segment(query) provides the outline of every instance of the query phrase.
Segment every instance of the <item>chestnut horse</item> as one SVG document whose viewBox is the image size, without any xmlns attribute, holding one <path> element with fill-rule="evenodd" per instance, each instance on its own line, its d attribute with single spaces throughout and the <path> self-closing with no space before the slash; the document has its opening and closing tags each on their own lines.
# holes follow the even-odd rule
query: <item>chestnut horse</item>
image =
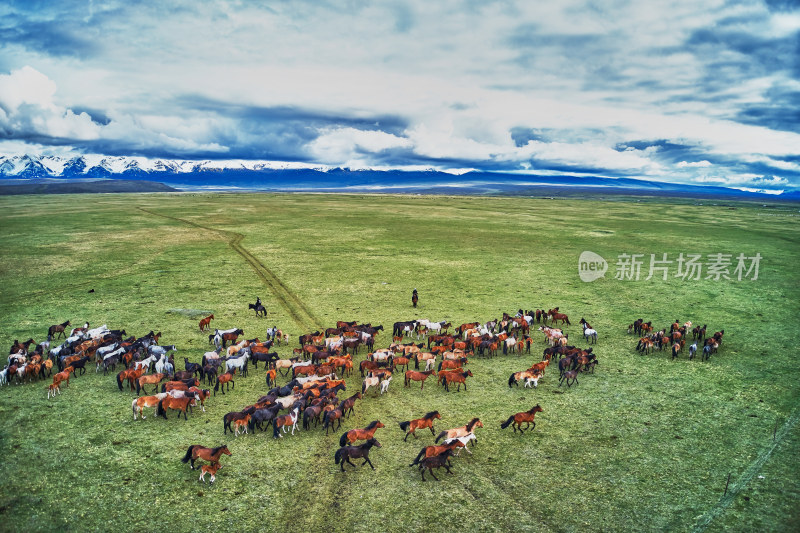
<svg viewBox="0 0 800 533">
<path fill-rule="evenodd" d="M 411 381 L 418 381 L 422 382 L 421 387 L 421 391 L 424 387 L 424 383 L 427 378 L 433 374 L 433 370 L 421 372 L 410 370 L 405 373 L 405 377 L 404 386 L 409 386 Z"/>
<path fill-rule="evenodd" d="M 166 409 L 178 410 L 184 414 L 185 420 L 188 420 L 187 413 L 187 407 L 190 405 L 196 405 L 196 401 L 194 397 L 174 398 L 168 395 L 157 404 L 156 411 L 156 416 L 162 416 L 167 420 L 167 413 Z M 179 412 L 178 417 L 179 419 L 180 414 Z"/>
<path fill-rule="evenodd" d="M 457 391 L 460 391 L 460 385 L 464 384 L 465 388 L 465 392 L 467 390 L 466 381 L 466 377 L 473 377 L 472 371 L 468 370 L 464 372 L 447 371 L 444 376 L 444 382 L 445 390 L 449 393 L 449 386 L 454 383 L 458 383 Z"/>
<path fill-rule="evenodd" d="M 365 429 L 353 429 L 342 434 L 339 442 L 341 447 L 354 443 L 358 440 L 368 440 L 373 438 L 377 429 L 385 427 L 378 419 L 370 423 Z"/>
<path fill-rule="evenodd" d="M 204 331 L 208 329 L 210 329 L 210 321 L 214 319 L 215 318 L 213 314 L 212 314 L 207 317 L 204 318 L 199 321 L 199 325 L 200 331 Z"/>
<path fill-rule="evenodd" d="M 219 463 L 222 454 L 228 455 L 232 455 L 227 446 L 225 445 L 214 448 L 209 448 L 198 445 L 191 445 L 182 459 L 183 464 L 191 461 L 190 468 L 194 470 L 194 462 L 198 459 L 202 459 L 211 463 Z"/>
<path fill-rule="evenodd" d="M 220 385 L 222 385 L 222 394 L 225 395 L 226 386 L 230 391 L 230 384 L 233 383 L 233 388 L 235 388 L 235 382 L 233 379 L 235 372 L 235 368 L 230 371 L 222 374 L 217 377 L 217 381 L 214 387 L 214 397 L 219 389 L 220 391 Z"/>
<path fill-rule="evenodd" d="M 510 424 L 515 433 L 518 427 L 521 433 L 529 427 L 533 430 L 536 424 L 534 419 L 537 412 L 543 412 L 543 410 L 538 403 L 536 406 L 525 412 L 517 413 L 509 417 L 506 421 L 501 424 L 501 429 L 506 429 Z M 522 429 L 522 423 L 526 423 L 526 427 Z"/>
<path fill-rule="evenodd" d="M 204 477 L 206 473 L 210 473 L 212 486 L 215 480 L 215 475 L 217 471 L 221 467 L 220 463 L 216 462 L 217 463 L 212 463 L 208 465 L 201 465 L 201 474 L 199 478 L 200 481 L 205 482 Z"/>
<path fill-rule="evenodd" d="M 441 419 L 441 414 L 437 411 L 432 412 L 429 412 L 419 419 L 415 419 L 410 421 L 400 422 L 399 425 L 402 430 L 406 432 L 404 439 L 405 442 L 409 434 L 413 434 L 415 438 L 418 438 L 414 432 L 418 429 L 422 429 L 427 428 L 431 430 L 432 435 L 436 435 L 433 426 L 433 421 L 436 419 Z"/>
</svg>

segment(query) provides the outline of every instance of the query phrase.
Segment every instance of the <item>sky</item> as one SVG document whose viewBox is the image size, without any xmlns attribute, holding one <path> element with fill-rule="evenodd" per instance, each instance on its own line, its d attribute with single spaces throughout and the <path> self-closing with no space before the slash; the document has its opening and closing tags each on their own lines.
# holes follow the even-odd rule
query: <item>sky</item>
<svg viewBox="0 0 800 533">
<path fill-rule="evenodd" d="M 84 154 L 192 160 L 273 160 L 355 168 L 471 170 L 620 177 L 765 190 L 800 189 L 800 0 L 664 0 L 659 2 L 560 0 L 556 2 L 506 1 L 218 1 L 4 1 L 0 3 L 0 155 L 74 156 Z"/>
</svg>

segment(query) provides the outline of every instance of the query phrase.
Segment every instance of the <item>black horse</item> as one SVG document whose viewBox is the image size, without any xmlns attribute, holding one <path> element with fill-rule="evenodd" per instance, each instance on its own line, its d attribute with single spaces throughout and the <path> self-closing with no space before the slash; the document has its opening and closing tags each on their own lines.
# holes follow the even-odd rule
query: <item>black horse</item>
<svg viewBox="0 0 800 533">
<path fill-rule="evenodd" d="M 192 363 L 188 361 L 188 358 L 184 357 L 185 365 L 185 370 L 194 373 L 192 374 L 199 373 L 202 377 L 203 373 L 203 369 L 201 364 L 197 363 Z"/>
<path fill-rule="evenodd" d="M 444 467 L 449 474 L 453 474 L 447 462 L 453 453 L 453 449 L 448 449 L 437 455 L 423 459 L 419 463 L 419 470 L 421 471 L 422 481 L 425 481 L 424 472 L 426 467 L 431 475 L 436 481 L 440 481 L 433 472 L 433 468 L 439 468 Z"/>
<path fill-rule="evenodd" d="M 267 314 L 266 308 L 264 306 L 258 297 L 255 304 L 248 304 L 248 308 L 254 310 L 257 317 L 261 316 L 266 318 Z"/>
<path fill-rule="evenodd" d="M 335 454 L 335 464 L 341 464 L 341 469 L 344 473 L 344 463 L 346 462 L 355 468 L 357 466 L 350 461 L 351 458 L 364 458 L 363 465 L 368 463 L 374 471 L 374 467 L 369 458 L 369 451 L 374 446 L 381 447 L 380 443 L 375 438 L 371 438 L 364 443 L 358 446 L 345 446 L 338 449 Z"/>
</svg>

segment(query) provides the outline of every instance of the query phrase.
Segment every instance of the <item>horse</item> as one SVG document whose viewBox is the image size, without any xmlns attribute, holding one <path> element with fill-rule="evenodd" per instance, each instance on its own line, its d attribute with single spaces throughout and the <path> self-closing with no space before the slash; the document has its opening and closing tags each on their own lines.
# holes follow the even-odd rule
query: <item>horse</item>
<svg viewBox="0 0 800 533">
<path fill-rule="evenodd" d="M 266 308 L 259 302 L 253 304 L 248 304 L 248 309 L 254 310 L 256 317 L 260 316 L 266 318 L 267 314 Z"/>
<path fill-rule="evenodd" d="M 337 407 L 331 410 L 325 412 L 323 419 L 323 427 L 326 431 L 326 437 L 329 429 L 333 431 L 337 430 L 341 425 L 341 420 L 344 416 L 343 403 Z M 331 426 L 338 421 L 338 425 L 335 429 Z"/>
<path fill-rule="evenodd" d="M 143 369 L 145 370 L 149 370 L 150 364 L 156 362 L 157 360 L 156 354 L 153 354 L 148 357 L 140 361 L 135 361 L 133 368 L 135 370 Z M 160 352 L 158 355 L 162 355 Z"/>
<path fill-rule="evenodd" d="M 577 377 L 578 375 L 578 370 L 568 370 L 563 372 L 559 382 L 559 388 L 565 380 L 569 388 L 571 385 L 570 380 L 577 385 L 578 381 Z"/>
<path fill-rule="evenodd" d="M 247 369 L 249 358 L 245 355 L 235 358 L 228 359 L 225 361 L 226 367 L 226 372 L 234 372 L 238 369 L 243 377 L 247 377 L 248 369 Z"/>
<path fill-rule="evenodd" d="M 142 396 L 137 398 L 132 401 L 133 420 L 137 420 L 137 414 L 140 414 L 143 421 L 146 418 L 143 411 L 145 407 L 149 407 L 156 408 L 160 401 L 167 396 L 167 393 L 162 393 L 150 396 Z"/>
<path fill-rule="evenodd" d="M 252 414 L 247 414 L 244 418 L 235 420 L 234 423 L 234 437 L 239 435 L 240 428 L 242 428 L 242 433 L 245 434 L 248 432 L 248 426 L 250 422 Z"/>
<path fill-rule="evenodd" d="M 449 439 L 464 436 L 470 433 L 473 433 L 475 428 L 484 427 L 482 421 L 476 417 L 471 420 L 466 425 L 448 430 L 443 431 L 436 437 L 435 442 L 437 442 L 442 439 Z M 476 443 L 477 439 L 475 439 Z"/>
<path fill-rule="evenodd" d="M 66 339 L 65 331 L 66 327 L 70 326 L 71 324 L 69 320 L 68 320 L 63 323 L 55 325 L 50 326 L 48 330 L 48 340 L 54 339 L 53 335 L 57 336 L 54 338 L 58 338 L 58 334 Z"/>
<path fill-rule="evenodd" d="M 363 398 L 361 392 L 357 392 L 343 401 L 341 405 L 343 415 L 349 416 L 349 415 L 354 413 L 354 407 L 356 400 Z"/>
<path fill-rule="evenodd" d="M 204 318 L 199 321 L 199 328 L 201 332 L 210 329 L 210 321 L 214 319 L 215 318 L 213 314 L 210 315 Z"/>
<path fill-rule="evenodd" d="M 405 377 L 404 386 L 409 386 L 411 381 L 421 381 L 421 391 L 424 387 L 424 383 L 427 378 L 433 374 L 433 370 L 421 372 L 410 370 L 405 373 Z"/>
<path fill-rule="evenodd" d="M 380 443 L 373 437 L 368 440 L 364 443 L 358 446 L 344 446 L 339 448 L 335 454 L 335 464 L 341 464 L 341 471 L 344 472 L 344 464 L 346 462 L 355 468 L 357 466 L 350 461 L 351 458 L 364 458 L 362 465 L 369 464 L 374 471 L 374 467 L 369 458 L 369 452 L 372 447 L 381 447 Z"/>
<path fill-rule="evenodd" d="M 198 445 L 191 445 L 187 450 L 186 455 L 180 460 L 185 464 L 191 460 L 190 468 L 195 469 L 195 460 L 202 459 L 211 463 L 219 463 L 222 454 L 230 456 L 232 455 L 227 446 L 225 445 L 214 448 L 209 448 Z"/>
<path fill-rule="evenodd" d="M 698 347 L 697 346 L 697 342 L 696 342 L 689 346 L 689 358 L 690 360 L 694 358 Z"/>
<path fill-rule="evenodd" d="M 446 440 L 444 444 L 446 446 L 455 446 L 455 455 L 458 456 L 461 448 L 465 449 L 468 453 L 473 454 L 467 447 L 467 443 L 471 440 L 477 439 L 474 433 L 471 433 L 465 436 Z"/>
<path fill-rule="evenodd" d="M 342 434 L 339 443 L 341 447 L 354 443 L 359 440 L 368 440 L 373 438 L 377 429 L 385 427 L 378 419 L 370 423 L 366 428 L 360 429 L 353 429 Z"/>
<path fill-rule="evenodd" d="M 230 412 L 223 416 L 223 420 L 224 434 L 230 429 L 233 434 L 233 430 L 232 424 L 237 420 L 242 419 L 248 415 L 250 415 L 256 410 L 254 406 L 250 406 L 241 411 Z"/>
<path fill-rule="evenodd" d="M 71 362 L 66 366 L 71 366 L 74 370 L 76 376 L 77 378 L 78 372 L 76 371 L 81 370 L 80 374 L 83 375 L 86 371 L 85 366 L 89 359 L 89 356 L 85 356 L 77 360 Z"/>
<path fill-rule="evenodd" d="M 501 429 L 506 429 L 510 424 L 515 433 L 518 427 L 521 433 L 530 427 L 531 430 L 535 429 L 536 424 L 534 419 L 537 412 L 543 412 L 543 410 L 538 403 L 528 411 L 517 413 L 509 417 L 506 421 L 501 424 Z M 526 426 L 523 430 L 522 423 L 526 423 Z"/>
<path fill-rule="evenodd" d="M 157 390 L 157 386 L 167 375 L 163 373 L 156 373 L 149 375 L 144 375 L 138 378 L 136 382 L 136 388 L 137 396 L 139 396 L 140 392 L 144 390 L 144 384 L 152 384 L 156 385 L 155 390 Z"/>
<path fill-rule="evenodd" d="M 447 372 L 444 376 L 444 383 L 445 389 L 448 393 L 450 384 L 454 383 L 458 383 L 457 393 L 460 390 L 460 385 L 464 384 L 465 388 L 465 392 L 467 390 L 466 381 L 466 377 L 473 377 L 473 375 L 469 369 L 465 372 Z"/>
<path fill-rule="evenodd" d="M 525 386 L 527 386 L 527 380 L 535 377 L 540 375 L 530 370 L 526 370 L 511 374 L 508 381 L 509 389 L 514 385 L 518 386 L 519 382 L 525 381 Z"/>
<path fill-rule="evenodd" d="M 297 426 L 297 421 L 299 418 L 299 407 L 295 407 L 289 414 L 276 417 L 273 422 L 273 437 L 278 438 L 284 436 L 279 433 L 279 428 L 283 428 L 284 433 L 288 432 L 287 427 L 291 425 L 291 433 L 293 436 Z"/>
<path fill-rule="evenodd" d="M 235 390 L 235 381 L 232 379 L 235 373 L 235 369 L 231 370 L 233 371 L 226 372 L 218 376 L 216 383 L 214 387 L 214 397 L 219 389 L 220 391 L 220 385 L 222 385 L 222 394 L 225 394 L 226 387 L 229 389 L 231 385 L 229 384 L 233 383 L 233 387 Z"/>
<path fill-rule="evenodd" d="M 592 344 L 596 344 L 597 340 L 597 331 L 591 328 L 585 328 L 583 334 L 586 340 Z"/>
<path fill-rule="evenodd" d="M 405 442 L 409 434 L 411 434 L 417 439 L 415 432 L 418 429 L 422 429 L 426 428 L 430 429 L 432 435 L 436 435 L 433 426 L 433 421 L 436 419 L 441 419 L 441 414 L 437 411 L 427 413 L 421 418 L 399 423 L 400 429 L 407 433 L 404 438 Z"/>
<path fill-rule="evenodd" d="M 211 474 L 210 482 L 212 486 L 215 480 L 215 475 L 217 471 L 221 467 L 220 463 L 216 462 L 217 463 L 212 463 L 207 465 L 205 464 L 201 466 L 201 474 L 199 478 L 199 481 L 205 482 L 204 477 L 207 472 Z"/>
<path fill-rule="evenodd" d="M 558 313 L 558 308 L 554 308 L 548 312 L 551 318 L 551 324 L 555 324 L 556 322 L 560 320 L 562 324 L 571 325 L 571 324 L 567 315 L 562 313 Z"/>
<path fill-rule="evenodd" d="M 162 416 L 167 419 L 167 409 L 179 410 L 184 413 L 185 420 L 188 420 L 186 409 L 190 405 L 196 405 L 196 401 L 194 397 L 174 398 L 170 396 L 167 396 L 157 403 L 156 412 L 156 416 Z M 179 419 L 180 414 L 179 412 L 178 417 Z"/>
<path fill-rule="evenodd" d="M 192 373 L 192 374 L 199 373 L 202 375 L 203 371 L 202 364 L 189 362 L 188 358 L 184 357 L 185 366 L 185 370 Z"/>
<path fill-rule="evenodd" d="M 422 476 L 422 481 L 425 481 L 424 472 L 426 467 L 430 474 L 435 480 L 440 481 L 433 472 L 433 468 L 439 468 L 444 467 L 449 474 L 453 474 L 448 463 L 449 458 L 453 455 L 453 449 L 450 448 L 437 455 L 425 458 L 420 461 L 419 466 Z"/>
<path fill-rule="evenodd" d="M 60 383 L 53 383 L 49 385 L 48 386 L 47 399 L 50 399 L 51 395 L 54 399 L 56 394 L 56 393 L 61 394 L 60 387 Z"/>
</svg>

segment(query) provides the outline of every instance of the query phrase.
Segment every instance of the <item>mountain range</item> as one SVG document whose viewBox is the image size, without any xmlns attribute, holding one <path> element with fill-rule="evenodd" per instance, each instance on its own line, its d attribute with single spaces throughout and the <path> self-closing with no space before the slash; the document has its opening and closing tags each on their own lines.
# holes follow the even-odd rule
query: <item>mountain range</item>
<svg viewBox="0 0 800 533">
<path fill-rule="evenodd" d="M 471 171 L 457 174 L 430 169 L 422 170 L 405 170 L 349 169 L 293 162 L 234 160 L 217 161 L 157 160 L 135 157 L 80 156 L 69 158 L 50 156 L 19 155 L 10 157 L 0 156 L 0 183 L 7 185 L 21 184 L 107 180 L 144 181 L 162 183 L 180 190 L 219 190 L 317 192 L 387 192 L 433 194 L 487 194 L 549 196 L 576 196 L 623 195 L 668 196 L 699 198 L 728 198 L 800 201 L 800 190 L 781 191 L 745 190 L 715 186 L 700 186 L 627 178 L 614 178 L 594 176 L 546 175 Z"/>
</svg>

